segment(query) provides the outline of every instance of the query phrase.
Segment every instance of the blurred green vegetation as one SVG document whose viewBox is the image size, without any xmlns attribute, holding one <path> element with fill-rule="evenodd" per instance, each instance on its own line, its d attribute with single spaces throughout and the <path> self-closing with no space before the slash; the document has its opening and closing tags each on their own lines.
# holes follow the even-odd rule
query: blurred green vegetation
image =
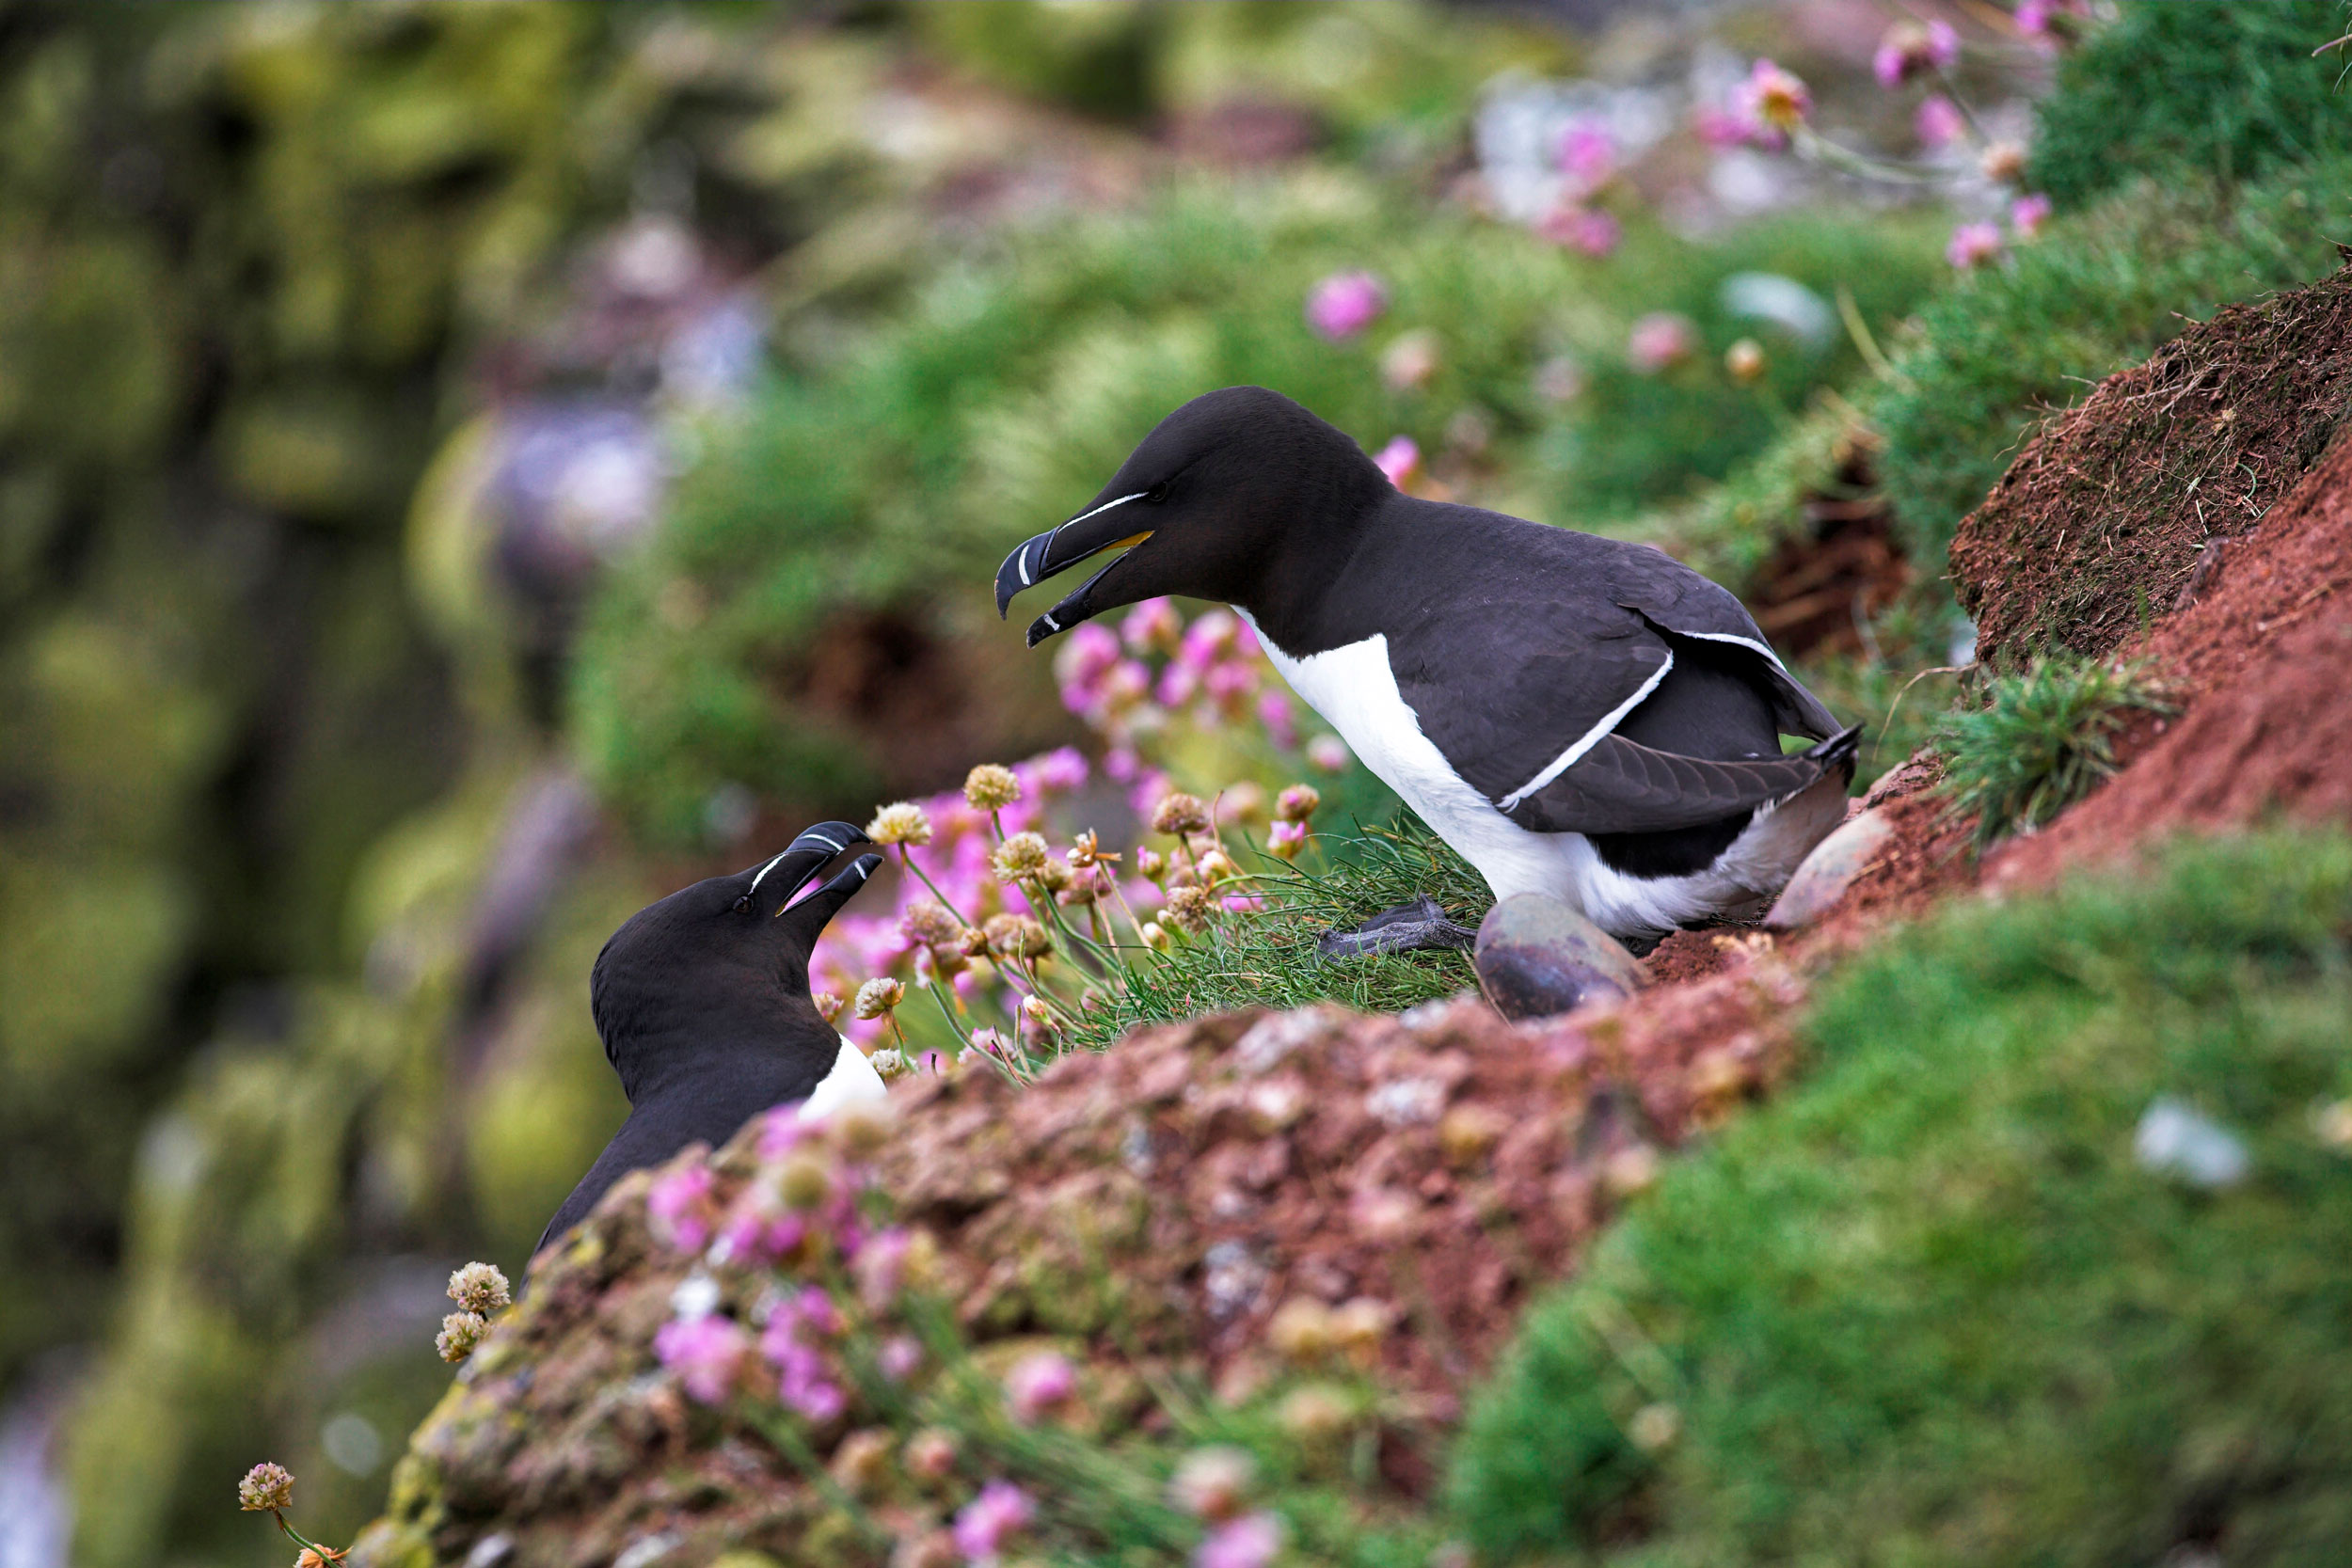
<svg viewBox="0 0 2352 1568">
<path fill-rule="evenodd" d="M 2321 51 L 2352 25 L 2342 0 L 2268 0 L 2265 4 L 2217 6 L 2143 4 L 2125 6 L 2115 24 L 2098 29 L 2060 63 L 2057 91 L 2040 106 L 2028 180 L 2062 204 L 2074 204 L 2150 175 L 2159 183 L 2252 181 L 2280 167 L 2336 158 L 2352 151 L 2352 103 L 2344 95 L 2345 62 L 2342 50 Z"/>
<path fill-rule="evenodd" d="M 1470 1418 L 1454 1470 L 1454 1507 L 1484 1554 L 1630 1564 L 2153 1562 L 2192 1548 L 2279 1565 L 2335 1562 L 2352 1520 L 2352 1360 L 2343 1336 L 2352 1280 L 2341 1236 L 2352 1218 L 2352 1153 L 2326 1139 L 2314 1110 L 2352 1094 L 2342 1021 L 2352 1009 L 2352 842 L 2338 834 L 2181 847 L 2152 876 L 2080 883 L 2058 897 L 1961 907 L 1858 962 L 1824 993 L 1806 1025 L 1821 1061 L 1810 1081 L 1738 1121 L 1645 1196 L 1573 1285 L 1539 1303 Z M 2169 1100 L 2209 1120 L 2249 1157 L 2244 1180 L 2204 1186 L 2153 1163 L 2141 1118 Z"/>
</svg>

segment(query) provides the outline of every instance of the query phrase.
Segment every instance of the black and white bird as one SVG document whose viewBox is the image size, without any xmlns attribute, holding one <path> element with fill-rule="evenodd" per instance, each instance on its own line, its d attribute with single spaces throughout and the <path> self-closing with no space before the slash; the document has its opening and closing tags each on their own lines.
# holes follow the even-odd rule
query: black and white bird
<svg viewBox="0 0 2352 1568">
<path fill-rule="evenodd" d="M 757 1113 L 799 1101 L 807 1115 L 824 1115 L 852 1101 L 882 1097 L 885 1085 L 866 1057 L 818 1013 L 807 976 L 810 955 L 824 926 L 882 863 L 879 855 L 863 855 L 808 896 L 792 901 L 837 854 L 868 837 L 852 824 L 836 821 L 812 826 L 762 865 L 696 883 L 639 911 L 608 940 L 591 970 L 591 1008 L 598 1035 L 632 1108 L 623 1125 L 551 1220 L 534 1251 L 544 1248 L 585 1216 L 620 1176 L 663 1163 L 691 1142 L 722 1145 Z"/>
<path fill-rule="evenodd" d="M 1680 926 L 1758 915 L 1809 850 L 1843 818 L 1857 739 L 1787 670 L 1735 595 L 1657 549 L 1400 493 L 1349 436 L 1279 393 L 1244 386 L 1200 396 L 1162 420 L 1084 510 L 1012 551 L 996 577 L 999 614 L 1020 591 L 1111 547 L 1132 546 L 1029 626 L 1030 646 L 1107 610 L 1163 594 L 1223 600 L 1244 616 L 1288 683 L 1422 819 L 1482 874 L 1498 898 L 1535 892 L 1562 899 L 1628 943 L 1645 943 Z M 1783 733 L 1820 742 L 1784 756 Z"/>
</svg>

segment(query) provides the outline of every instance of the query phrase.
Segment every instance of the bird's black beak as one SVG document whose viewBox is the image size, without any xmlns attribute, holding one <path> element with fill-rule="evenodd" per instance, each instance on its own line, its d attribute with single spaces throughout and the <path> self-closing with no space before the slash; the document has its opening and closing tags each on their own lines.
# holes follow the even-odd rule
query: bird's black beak
<svg viewBox="0 0 2352 1568">
<path fill-rule="evenodd" d="M 1152 530 L 1136 526 L 1142 520 L 1129 508 L 1144 497 L 1143 491 L 1105 500 L 1056 528 L 1030 538 L 1014 550 L 999 567 L 995 588 L 1000 618 L 1007 614 L 1010 601 L 1019 592 L 1107 549 L 1139 544 L 1150 536 Z M 1090 593 L 1118 563 L 1115 560 L 1030 625 L 1026 639 L 1028 647 L 1095 614 Z"/>
<path fill-rule="evenodd" d="M 784 851 L 752 872 L 747 895 L 762 911 L 771 917 L 785 914 L 793 898 L 837 855 L 851 845 L 871 843 L 863 830 L 846 821 L 826 821 L 802 832 Z M 867 856 L 804 903 L 824 897 L 846 879 L 850 885 L 831 906 L 836 910 L 880 863 L 879 857 Z M 854 875 L 861 865 L 865 873 Z"/>
</svg>

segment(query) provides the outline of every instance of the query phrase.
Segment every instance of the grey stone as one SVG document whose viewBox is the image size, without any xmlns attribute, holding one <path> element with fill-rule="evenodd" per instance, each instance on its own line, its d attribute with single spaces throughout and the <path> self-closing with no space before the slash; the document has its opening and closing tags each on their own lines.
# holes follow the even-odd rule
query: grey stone
<svg viewBox="0 0 2352 1568">
<path fill-rule="evenodd" d="M 1794 930 L 1818 921 L 1840 902 L 1853 879 L 1876 861 L 1894 831 L 1886 813 L 1873 809 L 1851 817 L 1820 842 L 1800 865 L 1763 921 L 1766 927 L 1777 931 Z"/>
<path fill-rule="evenodd" d="M 1499 901 L 1482 922 L 1477 935 L 1474 966 L 1488 1000 L 1506 1017 L 1514 1020 L 1559 1014 L 1594 1002 L 1622 1000 L 1640 987 L 1644 974 L 1632 954 L 1581 913 L 1563 901 L 1538 894 L 1520 894 Z"/>
</svg>

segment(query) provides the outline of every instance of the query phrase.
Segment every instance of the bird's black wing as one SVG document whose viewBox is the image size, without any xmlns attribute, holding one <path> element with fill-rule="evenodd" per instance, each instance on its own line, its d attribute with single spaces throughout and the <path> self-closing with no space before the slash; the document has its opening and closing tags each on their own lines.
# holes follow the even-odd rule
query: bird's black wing
<svg viewBox="0 0 2352 1568">
<path fill-rule="evenodd" d="M 1713 823 L 1804 790 L 1836 768 L 1850 768 L 1860 733 L 1855 726 L 1800 754 L 1775 759 L 1720 761 L 1657 751 L 1614 735 L 1602 738 L 1576 763 L 1505 812 L 1518 824 L 1532 831 L 1608 833 L 1668 832 Z"/>
<path fill-rule="evenodd" d="M 1456 773 L 1526 828 L 1547 832 L 1661 832 L 1715 821 L 1804 788 L 1830 766 L 1820 756 L 1779 757 L 1770 733 L 1740 736 L 1746 758 L 1718 760 L 1655 750 L 1612 733 L 1670 677 L 1677 641 L 1692 640 L 1753 659 L 1754 684 L 1770 694 L 1773 720 L 1789 732 L 1827 739 L 1838 731 L 1829 711 L 1783 670 L 1736 596 L 1655 549 L 1496 517 L 1470 573 L 1456 565 L 1442 594 L 1430 594 L 1394 621 L 1389 658 L 1399 690 L 1425 735 Z"/>
</svg>

